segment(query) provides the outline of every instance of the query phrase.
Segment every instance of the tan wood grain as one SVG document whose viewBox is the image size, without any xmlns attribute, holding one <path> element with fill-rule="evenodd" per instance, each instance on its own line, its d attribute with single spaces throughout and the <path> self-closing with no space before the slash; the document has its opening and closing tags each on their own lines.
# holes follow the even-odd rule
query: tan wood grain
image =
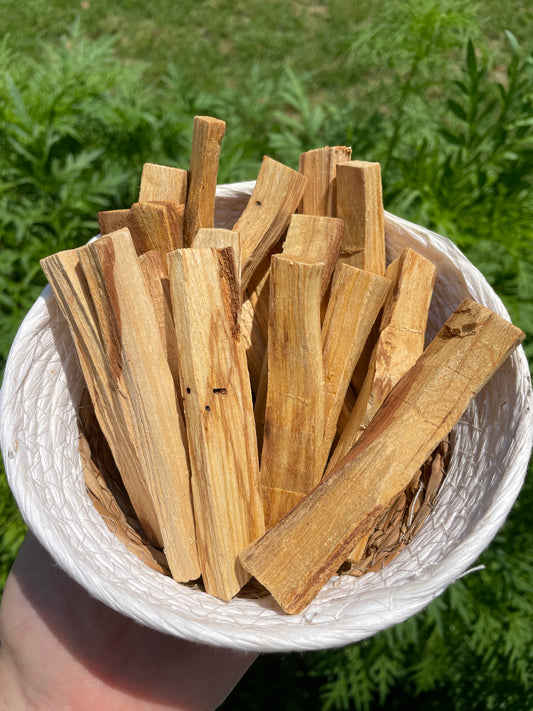
<svg viewBox="0 0 533 711">
<path fill-rule="evenodd" d="M 427 320 L 436 272 L 435 266 L 427 259 L 413 250 L 405 249 L 400 256 L 389 267 L 386 273 L 393 282 L 393 288 L 383 310 L 378 339 L 373 351 L 367 373 L 353 409 L 349 417 L 329 464 L 330 472 L 352 447 L 381 406 L 391 389 L 416 361 L 423 352 Z"/>
<path fill-rule="evenodd" d="M 321 286 L 321 296 L 323 297 L 327 290 L 340 252 L 343 230 L 343 220 L 332 217 L 303 214 L 295 214 L 291 217 L 286 237 L 283 244 L 283 254 L 299 257 L 305 257 L 311 260 L 324 262 L 323 279 Z"/>
<path fill-rule="evenodd" d="M 299 172 L 307 178 L 307 185 L 299 209 L 300 213 L 311 215 L 336 217 L 336 168 L 339 163 L 350 161 L 352 152 L 351 148 L 343 146 L 329 146 L 304 152 L 300 155 Z"/>
<path fill-rule="evenodd" d="M 337 165 L 336 173 L 337 179 L 337 217 L 344 219 L 344 232 L 340 258 L 351 265 L 383 276 L 385 271 L 385 255 L 384 216 L 380 164 L 362 161 L 351 161 Z"/>
<path fill-rule="evenodd" d="M 330 296 L 322 330 L 325 391 L 325 422 L 322 455 L 322 470 L 324 469 L 335 436 L 338 420 L 354 368 L 363 349 L 376 319 L 390 290 L 391 284 L 390 280 L 375 274 L 358 269 L 347 264 L 342 263 L 337 266 L 333 279 Z"/>
<path fill-rule="evenodd" d="M 324 265 L 314 261 L 282 255 L 275 255 L 271 262 L 268 349 L 268 377 L 263 444 L 261 459 L 261 479 L 263 486 L 298 493 L 306 493 L 319 481 L 322 473 L 319 468 L 324 420 L 324 385 L 322 359 L 322 341 L 320 321 L 320 294 Z M 271 527 L 284 512 L 283 507 L 277 512 L 269 505 L 270 519 L 265 522 Z"/>
<path fill-rule="evenodd" d="M 242 290 L 246 289 L 253 273 L 278 240 L 282 237 L 291 217 L 300 203 L 307 180 L 300 173 L 270 158 L 265 156 L 258 174 L 256 184 L 246 207 L 233 228 L 241 234 Z"/>
<path fill-rule="evenodd" d="M 179 385 L 179 368 L 174 319 L 173 318 L 169 282 L 166 263 L 159 250 L 151 250 L 138 257 L 145 282 L 153 304 L 161 338 L 167 355 L 167 359 L 174 381 L 177 393 L 181 395 Z M 181 396 L 178 402 L 181 406 Z"/>
<path fill-rule="evenodd" d="M 101 427 L 111 448 L 118 468 L 136 514 L 150 542 L 157 546 L 162 545 L 161 533 L 156 514 L 133 443 L 128 439 L 123 439 L 123 434 L 126 429 L 126 422 L 121 403 L 116 396 L 116 380 L 113 376 L 103 344 L 88 285 L 80 265 L 78 250 L 68 250 L 49 256 L 41 261 L 42 268 L 50 284 L 71 333 L 84 377 Z"/>
<path fill-rule="evenodd" d="M 243 566 L 269 590 L 283 610 L 289 613 L 300 613 L 312 600 L 395 497 L 407 486 L 417 470 L 459 419 L 472 399 L 524 338 L 524 334 L 509 322 L 467 298 L 449 318 L 435 338 L 408 373 L 398 382 L 381 408 L 354 447 L 330 475 L 260 539 L 245 550 L 240 557 Z"/>
<path fill-rule="evenodd" d="M 194 238 L 191 246 L 197 248 L 205 247 L 218 248 L 218 249 L 228 247 L 232 248 L 236 267 L 236 278 L 240 290 L 241 272 L 241 256 L 240 237 L 239 233 L 231 230 L 219 228 L 200 228 L 197 232 Z"/>
<path fill-rule="evenodd" d="M 155 510 L 170 570 L 175 580 L 186 581 L 199 577 L 199 567 L 196 548 L 187 457 L 183 441 L 183 423 L 177 406 L 173 381 L 154 309 L 130 235 L 126 230 L 110 234 L 79 249 L 78 254 L 91 298 L 103 348 L 106 355 L 104 365 L 113 388 L 110 397 L 121 402 L 126 431 L 114 432 L 115 450 L 123 446 L 124 439 L 131 442 L 141 467 L 143 477 Z"/>
<path fill-rule="evenodd" d="M 194 120 L 188 190 L 184 218 L 184 246 L 190 246 L 197 230 L 203 227 L 214 227 L 215 196 L 222 139 L 225 133 L 226 125 L 224 121 L 208 116 L 195 116 Z"/>
<path fill-rule="evenodd" d="M 145 163 L 143 167 L 138 202 L 168 201 L 178 205 L 185 204 L 187 194 L 188 174 L 187 170 L 179 168 L 149 163 Z"/>
<path fill-rule="evenodd" d="M 180 379 L 185 412 L 192 474 L 193 499 L 201 567 L 206 591 L 224 600 L 230 600 L 250 578 L 237 561 L 239 551 L 264 532 L 264 518 L 261 498 L 251 390 L 239 325 L 240 293 L 236 276 L 237 269 L 232 248 L 193 248 L 175 251 L 168 256 L 169 272 L 180 364 Z"/>
</svg>

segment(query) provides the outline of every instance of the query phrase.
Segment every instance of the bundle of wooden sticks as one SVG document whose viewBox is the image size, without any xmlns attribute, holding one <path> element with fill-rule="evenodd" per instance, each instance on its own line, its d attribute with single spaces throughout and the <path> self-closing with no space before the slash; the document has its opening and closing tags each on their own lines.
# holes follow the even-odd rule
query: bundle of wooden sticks
<svg viewBox="0 0 533 711">
<path fill-rule="evenodd" d="M 182 583 L 200 580 L 206 592 L 228 601 L 254 576 L 288 614 L 301 611 L 341 566 L 361 574 L 364 560 L 376 562 L 377 538 L 398 541 L 409 527 L 417 531 L 423 512 L 414 506 L 422 489 L 434 491 L 442 477 L 448 435 L 472 399 L 525 336 L 519 329 L 471 299 L 459 304 L 432 342 L 424 349 L 427 318 L 436 270 L 426 258 L 408 248 L 386 268 L 380 164 L 352 160 L 349 147 L 326 147 L 301 154 L 299 172 L 265 156 L 249 201 L 231 230 L 214 227 L 215 190 L 225 122 L 209 117 L 194 117 L 190 170 L 145 164 L 138 201 L 128 209 L 98 213 L 102 237 L 80 248 L 46 257 L 41 264 L 69 326 L 94 411 L 146 541 L 165 555 L 172 578 Z"/>
</svg>

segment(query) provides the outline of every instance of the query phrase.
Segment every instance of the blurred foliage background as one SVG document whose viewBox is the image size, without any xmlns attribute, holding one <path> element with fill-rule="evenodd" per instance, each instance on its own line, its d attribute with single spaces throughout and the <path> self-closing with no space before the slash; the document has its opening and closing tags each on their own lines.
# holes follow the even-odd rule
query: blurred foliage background
<svg viewBox="0 0 533 711">
<path fill-rule="evenodd" d="M 211 114 L 227 121 L 218 181 L 254 180 L 264 153 L 297 168 L 299 152 L 325 145 L 351 145 L 354 158 L 381 162 L 386 209 L 449 236 L 482 271 L 506 305 L 514 322 L 527 332 L 526 353 L 533 356 L 533 38 L 533 5 L 515 0 L 376 0 L 372 3 L 254 0 L 153 0 L 149 5 L 120 0 L 112 4 L 98 0 L 69 3 L 60 0 L 0 1 L 4 32 L 0 44 L 0 373 L 19 323 L 45 283 L 38 260 L 53 252 L 81 244 L 98 232 L 97 211 L 128 206 L 136 199 L 144 161 L 188 167 L 193 115 Z M 225 703 L 223 709 L 362 709 L 501 709 L 521 711 L 533 708 L 533 487 L 529 478 L 504 528 L 479 560 L 484 569 L 458 581 L 419 615 L 362 643 L 332 652 L 262 656 Z M 26 530 L 0 471 L 0 589 Z"/>
</svg>

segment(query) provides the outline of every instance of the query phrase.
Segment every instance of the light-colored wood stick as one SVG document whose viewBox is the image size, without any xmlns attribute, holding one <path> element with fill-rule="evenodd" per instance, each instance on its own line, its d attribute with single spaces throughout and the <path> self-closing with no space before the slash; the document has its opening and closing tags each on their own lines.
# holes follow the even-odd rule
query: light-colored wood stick
<svg viewBox="0 0 533 711">
<path fill-rule="evenodd" d="M 259 171 L 255 187 L 245 209 L 233 229 L 241 234 L 242 290 L 246 289 L 253 273 L 263 259 L 282 236 L 289 223 L 290 218 L 300 203 L 307 179 L 299 173 L 265 155 Z"/>
<path fill-rule="evenodd" d="M 236 277 L 240 290 L 241 272 L 241 256 L 240 237 L 239 233 L 234 231 L 220 228 L 200 228 L 193 239 L 191 246 L 197 248 L 208 247 L 221 249 L 230 246 L 233 250 L 236 267 Z"/>
<path fill-rule="evenodd" d="M 129 229 L 134 245 L 139 256 L 148 251 L 155 249 L 159 250 L 163 256 L 167 253 L 183 246 L 183 220 L 184 206 L 169 202 L 158 202 L 134 203 L 130 209 L 98 212 L 98 219 L 102 236 L 125 228 Z"/>
<path fill-rule="evenodd" d="M 330 296 L 322 330 L 324 374 L 326 392 L 325 399 L 325 423 L 322 456 L 322 470 L 324 469 L 336 432 L 337 423 L 354 367 L 363 349 L 369 334 L 390 290 L 391 282 L 385 278 L 342 263 L 337 266 L 333 279 Z"/>
<path fill-rule="evenodd" d="M 164 202 L 139 202 L 131 205 L 131 224 L 132 238 L 138 254 L 140 255 L 147 251 L 156 249 L 161 253 L 164 259 L 167 252 L 183 247 L 183 206 Z"/>
<path fill-rule="evenodd" d="M 271 263 L 269 328 L 268 341 L 268 379 L 263 443 L 261 462 L 261 480 L 264 487 L 305 494 L 319 482 L 322 473 L 319 468 L 324 420 L 324 385 L 322 361 L 322 341 L 320 321 L 320 294 L 324 264 L 313 261 L 276 254 Z M 279 496 L 277 509 L 273 510 L 272 501 L 269 508 L 270 518 L 266 522 L 268 528 L 287 512 L 284 503 L 284 496 Z"/>
<path fill-rule="evenodd" d="M 337 165 L 337 217 L 344 219 L 344 233 L 341 254 L 342 261 L 357 267 L 383 276 L 385 271 L 384 216 L 380 164 L 361 161 L 352 161 Z"/>
<path fill-rule="evenodd" d="M 312 215 L 293 214 L 290 219 L 289 227 L 282 248 L 282 254 L 297 257 L 303 257 L 312 261 L 322 262 L 324 266 L 321 288 L 322 307 L 325 303 L 325 298 L 338 257 L 342 238 L 343 221 L 335 218 Z M 268 272 L 265 272 L 265 278 L 264 283 L 260 282 L 250 295 L 254 303 L 254 316 L 263 336 L 263 341 L 266 345 L 268 338 L 268 297 L 269 291 Z M 259 380 L 255 389 L 256 397 L 255 413 L 258 437 L 258 446 L 261 451 L 267 388 L 267 369 L 263 364 Z"/>
<path fill-rule="evenodd" d="M 238 552 L 264 532 L 264 519 L 260 488 L 252 400 L 244 348 L 240 337 L 239 320 L 240 294 L 235 274 L 236 270 L 233 249 L 193 248 L 175 251 L 168 256 L 169 272 L 180 364 L 180 377 L 186 420 L 192 475 L 193 499 L 201 567 L 206 591 L 224 600 L 230 600 L 250 578 L 237 561 Z"/>
<path fill-rule="evenodd" d="M 283 254 L 299 257 L 305 257 L 311 260 L 324 262 L 323 281 L 321 287 L 321 296 L 323 297 L 328 287 L 340 252 L 343 230 L 343 221 L 337 218 L 303 214 L 295 214 L 291 216 L 289 227 L 283 246 Z"/>
<path fill-rule="evenodd" d="M 226 126 L 225 122 L 215 118 L 206 116 L 195 116 L 194 120 L 191 156 L 189 174 L 189 182 L 184 219 L 184 246 L 190 246 L 197 230 L 203 227 L 214 227 L 215 196 L 222 139 L 225 133 Z"/>
<path fill-rule="evenodd" d="M 161 529 L 165 552 L 172 575 L 178 582 L 196 579 L 200 573 L 196 547 L 187 456 L 182 438 L 183 426 L 177 405 L 173 381 L 152 303 L 131 237 L 127 231 L 121 231 L 92 242 L 78 250 L 81 266 L 87 281 L 112 376 L 115 381 L 115 398 L 121 397 L 127 428 L 122 434 L 133 442 Z"/>
<path fill-rule="evenodd" d="M 153 304 L 161 338 L 165 348 L 168 362 L 179 398 L 179 403 L 181 407 L 181 392 L 179 386 L 179 368 L 175 327 L 173 318 L 169 282 L 166 263 L 159 250 L 151 250 L 138 257 L 145 282 Z"/>
<path fill-rule="evenodd" d="M 338 164 L 350 161 L 352 152 L 351 148 L 343 146 L 318 148 L 300 154 L 299 172 L 307 178 L 307 185 L 299 209 L 300 213 L 311 215 L 336 217 L 336 168 Z"/>
<path fill-rule="evenodd" d="M 410 249 L 405 249 L 400 256 L 389 266 L 386 273 L 393 282 L 393 288 L 384 308 L 377 342 L 370 360 L 369 368 L 356 402 L 328 466 L 329 472 L 348 453 L 376 413 L 393 387 L 412 366 L 423 352 L 427 320 L 436 272 L 435 266 L 423 256 Z"/>
<path fill-rule="evenodd" d="M 146 163 L 143 167 L 138 202 L 144 202 L 163 201 L 168 202 L 172 202 L 178 205 L 185 204 L 187 195 L 188 172 L 184 169 L 150 163 Z"/>
<path fill-rule="evenodd" d="M 156 546 L 163 546 L 163 541 L 155 510 L 134 444 L 127 435 L 127 426 L 121 398 L 117 394 L 118 382 L 101 338 L 100 329 L 85 276 L 81 268 L 78 250 L 68 250 L 49 256 L 41 261 L 42 268 L 52 288 L 60 308 L 69 326 L 86 384 L 93 403 L 98 421 L 108 443 L 133 507 L 149 541 Z"/>
<path fill-rule="evenodd" d="M 472 399 L 524 338 L 524 334 L 510 323 L 468 298 L 454 312 L 414 366 L 398 383 L 353 449 L 331 474 L 283 519 L 240 555 L 244 567 L 269 590 L 283 610 L 289 613 L 300 613 L 311 601 L 389 504 L 408 484 L 417 470 L 456 423 Z"/>
</svg>

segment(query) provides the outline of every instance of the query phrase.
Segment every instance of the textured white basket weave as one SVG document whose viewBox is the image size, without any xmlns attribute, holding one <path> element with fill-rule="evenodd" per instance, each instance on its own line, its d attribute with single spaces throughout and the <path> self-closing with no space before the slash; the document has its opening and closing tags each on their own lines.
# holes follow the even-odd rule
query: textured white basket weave
<svg viewBox="0 0 533 711">
<path fill-rule="evenodd" d="M 77 407 L 84 384 L 69 333 L 48 287 L 27 315 L 12 346 L 0 395 L 0 441 L 9 482 L 25 521 L 58 563 L 93 595 L 114 608 L 153 628 L 195 641 L 243 650 L 266 651 L 307 650 L 340 646 L 359 640 L 401 621 L 419 611 L 469 568 L 503 523 L 522 486 L 531 450 L 533 429 L 531 384 L 527 362 L 522 348 L 512 356 L 476 398 L 453 432 L 451 464 L 432 513 L 414 540 L 381 573 L 368 573 L 360 578 L 334 576 L 302 614 L 291 616 L 281 613 L 271 598 L 233 600 L 226 604 L 202 592 L 180 585 L 147 567 L 110 532 L 86 494 L 78 446 Z M 505 308 L 485 280 L 449 240 L 388 214 L 386 218 L 387 254 L 389 262 L 408 246 L 422 253 L 439 268 L 428 327 L 430 339 L 467 294 L 508 319 Z M 242 183 L 218 188 L 216 223 L 231 228 L 246 203 L 255 183 Z"/>
</svg>

